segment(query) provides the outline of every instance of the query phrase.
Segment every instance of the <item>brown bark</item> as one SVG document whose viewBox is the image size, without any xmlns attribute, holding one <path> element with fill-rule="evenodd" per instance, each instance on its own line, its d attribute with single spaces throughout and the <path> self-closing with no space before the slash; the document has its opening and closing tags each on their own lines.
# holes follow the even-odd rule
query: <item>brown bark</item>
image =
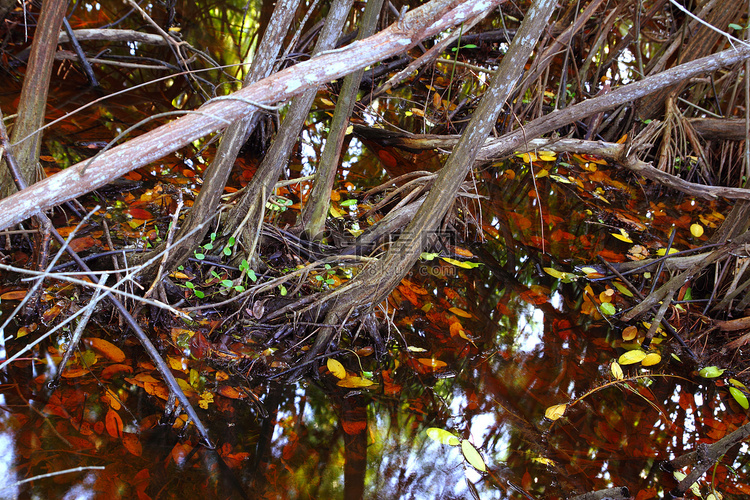
<svg viewBox="0 0 750 500">
<path fill-rule="evenodd" d="M 711 53 L 723 35 L 703 24 L 693 20 L 685 24 L 686 29 L 682 36 L 685 44 L 678 53 L 677 64 L 681 64 L 701 58 Z M 702 18 L 705 22 L 722 30 L 741 16 L 746 7 L 744 3 L 731 0 L 716 0 L 707 4 L 702 4 L 697 11 L 697 15 Z M 640 100 L 637 106 L 639 120 L 655 119 L 663 111 L 666 100 L 670 95 L 677 95 L 688 86 L 688 82 L 682 82 L 674 87 L 662 89 Z M 663 61 L 657 65 L 657 71 L 667 65 L 672 55 L 668 53 L 663 56 Z"/>
<path fill-rule="evenodd" d="M 479 104 L 472 117 L 471 121 L 412 221 L 406 227 L 398 241 L 391 245 L 385 256 L 363 270 L 349 283 L 334 293 L 333 304 L 325 320 L 325 324 L 342 324 L 354 309 L 377 305 L 388 296 L 413 266 L 423 249 L 425 242 L 429 240 L 451 206 L 482 145 L 493 128 L 503 105 L 521 76 L 527 61 L 555 6 L 554 0 L 538 0 L 530 9 Z M 306 356 L 306 360 L 312 359 L 326 347 L 335 333 L 331 327 L 319 330 L 314 345 Z"/>
<path fill-rule="evenodd" d="M 120 146 L 111 149 L 90 160 L 72 166 L 18 193 L 0 201 L 0 230 L 16 224 L 38 212 L 52 207 L 98 188 L 131 171 L 155 161 L 208 134 L 225 128 L 233 121 L 246 114 L 258 104 L 268 106 L 290 98 L 312 88 L 341 77 L 359 68 L 365 67 L 401 53 L 423 40 L 459 23 L 477 13 L 501 4 L 503 0 L 434 0 L 408 12 L 402 20 L 369 38 L 290 67 L 224 98 L 216 98 L 184 117 L 159 127 Z"/>
<path fill-rule="evenodd" d="M 42 125 L 44 121 L 50 79 L 53 67 L 57 41 L 68 4 L 67 0 L 45 0 L 42 5 L 38 26 L 33 38 L 31 52 L 19 102 L 18 115 L 14 124 L 11 138 L 15 156 L 24 179 L 30 184 L 38 180 L 37 172 L 41 173 L 41 168 L 37 169 L 38 159 L 41 147 L 41 133 L 36 132 Z M 5 198 L 17 190 L 4 161 L 0 165 L 0 199 Z"/>
</svg>

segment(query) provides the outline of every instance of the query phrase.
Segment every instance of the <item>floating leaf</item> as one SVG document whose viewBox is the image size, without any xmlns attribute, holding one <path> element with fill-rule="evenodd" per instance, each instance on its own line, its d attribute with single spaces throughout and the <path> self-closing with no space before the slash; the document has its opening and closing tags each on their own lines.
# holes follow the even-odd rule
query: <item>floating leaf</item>
<svg viewBox="0 0 750 500">
<path fill-rule="evenodd" d="M 441 259 L 450 264 L 461 268 L 468 269 L 472 269 L 477 267 L 481 264 L 477 263 L 462 261 L 446 257 L 441 257 Z"/>
<path fill-rule="evenodd" d="M 637 337 L 638 331 L 637 327 L 631 325 L 631 326 L 626 327 L 622 332 L 622 336 L 623 340 L 627 341 L 631 341 Z"/>
<path fill-rule="evenodd" d="M 708 366 L 710 367 L 705 367 L 700 370 L 699 373 L 700 376 L 706 378 L 716 378 L 720 376 L 724 373 L 725 369 L 720 369 L 715 366 Z"/>
<path fill-rule="evenodd" d="M 695 223 L 690 226 L 690 231 L 693 236 L 697 238 L 701 237 L 704 233 L 704 229 L 703 228 L 700 224 Z"/>
<path fill-rule="evenodd" d="M 616 309 L 614 305 L 612 303 L 606 302 L 600 305 L 601 312 L 604 314 L 609 315 L 613 315 L 616 313 Z"/>
<path fill-rule="evenodd" d="M 543 270 L 548 274 L 558 279 L 563 279 L 568 273 L 561 271 L 548 267 L 544 267 Z"/>
<path fill-rule="evenodd" d="M 748 390 L 748 388 L 741 382 L 733 378 L 730 378 L 728 381 L 730 384 L 736 387 L 741 389 Z"/>
<path fill-rule="evenodd" d="M 539 159 L 543 161 L 555 161 L 557 157 L 556 153 L 555 152 L 545 151 L 539 151 L 538 154 Z"/>
<path fill-rule="evenodd" d="M 735 387 L 730 387 L 729 390 L 730 393 L 740 406 L 746 410 L 750 409 L 750 404 L 746 395 L 741 391 Z"/>
<path fill-rule="evenodd" d="M 563 416 L 567 408 L 567 404 L 559 404 L 550 407 L 546 409 L 545 413 L 545 417 L 550 420 L 554 421 L 558 419 Z"/>
<path fill-rule="evenodd" d="M 441 444 L 445 444 L 453 446 L 460 444 L 460 440 L 452 433 L 443 429 L 433 427 L 428 429 L 426 431 L 429 438 Z"/>
<path fill-rule="evenodd" d="M 554 466 L 555 462 L 552 460 L 547 458 L 541 457 L 536 457 L 532 459 L 533 462 L 540 463 L 544 465 L 550 466 Z"/>
<path fill-rule="evenodd" d="M 110 436 L 117 438 L 121 437 L 123 432 L 123 423 L 121 418 L 118 413 L 110 408 L 107 412 L 105 419 L 105 425 L 108 432 Z"/>
<path fill-rule="evenodd" d="M 371 380 L 365 379 L 355 376 L 347 376 L 347 377 L 337 382 L 337 386 L 348 388 L 366 388 L 375 385 Z"/>
<path fill-rule="evenodd" d="M 452 308 L 449 308 L 449 311 L 457 316 L 467 318 L 471 318 L 472 314 L 459 308 L 454 307 L 450 307 Z"/>
<path fill-rule="evenodd" d="M 616 380 L 623 380 L 624 378 L 624 374 L 622 369 L 620 365 L 615 361 L 614 360 L 611 364 L 611 371 Z"/>
<path fill-rule="evenodd" d="M 447 365 L 447 363 L 443 361 L 432 358 L 418 358 L 418 362 L 425 366 L 432 368 L 433 370 L 445 368 Z"/>
<path fill-rule="evenodd" d="M 613 284 L 618 291 L 624 295 L 628 297 L 633 297 L 633 293 L 624 285 L 621 283 L 617 282 L 613 282 Z"/>
<path fill-rule="evenodd" d="M 620 233 L 610 233 L 611 235 L 617 239 L 627 243 L 633 243 L 632 239 L 630 239 L 629 234 L 624 229 L 620 229 Z"/>
<path fill-rule="evenodd" d="M 342 364 L 338 361 L 332 358 L 328 358 L 326 363 L 327 367 L 332 374 L 336 377 L 340 379 L 346 378 L 347 374 L 345 369 Z"/>
<path fill-rule="evenodd" d="M 1 295 L 0 299 L 5 300 L 21 300 L 27 295 L 27 290 L 18 290 L 14 291 L 7 292 Z"/>
<path fill-rule="evenodd" d="M 646 353 L 641 350 L 631 350 L 621 355 L 618 360 L 619 364 L 626 365 L 638 363 L 642 361 L 646 357 Z"/>
<path fill-rule="evenodd" d="M 645 357 L 641 362 L 642 366 L 652 366 L 657 364 L 661 362 L 661 356 L 657 353 L 648 353 Z"/>
<path fill-rule="evenodd" d="M 487 469 L 484 460 L 474 446 L 467 440 L 461 440 L 461 448 L 464 456 L 468 463 L 481 472 L 486 472 Z"/>
<path fill-rule="evenodd" d="M 662 256 L 666 255 L 666 250 L 665 248 L 661 248 L 657 250 L 656 253 L 658 256 Z M 678 253 L 679 250 L 678 250 L 674 248 L 670 248 L 669 251 L 670 256 L 671 254 Z"/>
<path fill-rule="evenodd" d="M 88 338 L 84 340 L 91 348 L 110 360 L 116 363 L 121 363 L 126 360 L 126 356 L 122 350 L 110 342 L 106 340 L 98 338 Z"/>
</svg>

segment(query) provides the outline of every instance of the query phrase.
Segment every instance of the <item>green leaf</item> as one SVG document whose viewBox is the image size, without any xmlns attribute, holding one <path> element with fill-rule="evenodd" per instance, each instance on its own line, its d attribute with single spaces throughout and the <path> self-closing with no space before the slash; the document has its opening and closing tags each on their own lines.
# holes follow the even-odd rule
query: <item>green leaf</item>
<svg viewBox="0 0 750 500">
<path fill-rule="evenodd" d="M 474 446 L 467 440 L 463 440 L 461 443 L 461 448 L 464 456 L 468 463 L 481 472 L 486 472 L 487 469 L 484 460 Z"/>
<path fill-rule="evenodd" d="M 428 428 L 426 432 L 429 438 L 441 444 L 445 444 L 453 446 L 460 444 L 459 438 L 452 433 L 443 429 L 434 427 L 432 428 Z"/>
<path fill-rule="evenodd" d="M 600 308 L 602 313 L 608 315 L 614 315 L 616 312 L 615 306 L 613 304 L 606 302 L 608 303 L 601 303 Z"/>
<path fill-rule="evenodd" d="M 229 288 L 233 287 L 234 284 L 232 280 L 226 279 L 221 281 L 221 285 L 227 288 Z"/>
<path fill-rule="evenodd" d="M 205 258 L 205 254 L 201 253 L 200 253 L 196 251 L 194 254 L 195 258 L 199 260 L 203 260 Z"/>
<path fill-rule="evenodd" d="M 233 237 L 230 237 L 227 243 L 227 246 L 231 247 L 235 245 L 236 241 L 235 237 L 231 236 Z"/>
<path fill-rule="evenodd" d="M 188 289 L 194 289 L 194 284 L 191 282 L 186 282 L 185 285 Z"/>
<path fill-rule="evenodd" d="M 207 243 L 203 245 L 203 248 L 206 250 L 212 250 L 213 248 L 213 244 L 211 243 Z"/>
<path fill-rule="evenodd" d="M 280 295 L 282 296 L 286 296 L 288 292 L 287 291 L 286 287 L 283 285 L 279 285 Z"/>
<path fill-rule="evenodd" d="M 240 293 L 245 291 L 246 290 L 244 286 L 242 285 L 237 285 L 235 286 L 234 287 L 235 291 L 240 292 Z"/>
<path fill-rule="evenodd" d="M 634 296 L 632 292 L 624 285 L 621 283 L 615 281 L 613 284 L 618 291 L 624 295 L 628 297 L 632 297 Z"/>
<path fill-rule="evenodd" d="M 249 265 L 246 259 L 242 259 L 242 260 L 239 266 L 239 270 L 242 272 L 243 271 L 248 271 L 249 269 Z"/>
<path fill-rule="evenodd" d="M 728 27 L 737 31 L 740 31 L 744 29 L 743 27 L 739 25 L 734 23 L 730 23 L 728 26 Z"/>
<path fill-rule="evenodd" d="M 420 259 L 428 261 L 430 261 L 436 258 L 440 254 L 436 253 L 422 252 L 420 256 Z"/>
<path fill-rule="evenodd" d="M 223 252 L 224 255 L 227 256 L 231 256 L 232 254 L 232 250 L 230 246 L 226 246 L 228 247 L 224 247 Z"/>
<path fill-rule="evenodd" d="M 250 281 L 256 282 L 258 278 L 257 277 L 254 271 L 255 270 L 249 269 L 247 271 L 247 276 L 252 280 Z"/>
<path fill-rule="evenodd" d="M 735 387 L 730 387 L 729 389 L 730 393 L 740 406 L 746 410 L 750 409 L 750 404 L 746 395 L 740 390 Z"/>
<path fill-rule="evenodd" d="M 195 296 L 198 298 L 202 298 L 201 299 L 205 297 L 205 293 L 204 292 L 200 290 L 194 289 L 193 291 Z"/>
<path fill-rule="evenodd" d="M 340 201 L 340 206 L 345 207 L 347 207 L 352 206 L 357 204 L 357 200 L 355 199 L 348 199 L 341 202 Z"/>
<path fill-rule="evenodd" d="M 724 373 L 725 369 L 720 369 L 714 365 L 709 367 L 705 367 L 700 370 L 699 373 L 700 376 L 706 378 L 716 378 L 720 376 Z"/>
</svg>

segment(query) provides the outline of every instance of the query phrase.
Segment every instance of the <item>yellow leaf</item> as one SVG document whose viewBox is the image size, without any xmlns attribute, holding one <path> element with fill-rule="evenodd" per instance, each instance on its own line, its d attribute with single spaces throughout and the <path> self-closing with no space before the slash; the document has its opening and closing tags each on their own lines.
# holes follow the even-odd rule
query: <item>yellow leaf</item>
<svg viewBox="0 0 750 500">
<path fill-rule="evenodd" d="M 335 218 L 339 219 L 343 218 L 343 213 L 335 208 L 332 204 L 329 209 L 331 215 Z"/>
<path fill-rule="evenodd" d="M 426 352 L 426 349 L 414 346 L 409 346 L 407 349 L 411 352 L 419 353 L 422 352 Z"/>
<path fill-rule="evenodd" d="M 701 237 L 704 233 L 704 229 L 703 228 L 700 224 L 695 223 L 690 226 L 690 231 L 693 236 L 697 238 Z"/>
<path fill-rule="evenodd" d="M 472 314 L 468 312 L 461 309 L 454 307 L 450 307 L 449 311 L 457 316 L 467 318 L 471 318 Z"/>
<path fill-rule="evenodd" d="M 646 352 L 639 350 L 633 350 L 622 354 L 618 360 L 621 365 L 626 365 L 638 363 L 642 361 L 646 356 Z"/>
<path fill-rule="evenodd" d="M 459 439 L 453 434 L 443 429 L 433 427 L 426 430 L 428 436 L 433 440 L 441 444 L 447 444 L 452 446 L 456 446 L 460 443 Z"/>
<path fill-rule="evenodd" d="M 657 353 L 648 353 L 641 362 L 642 366 L 652 366 L 658 364 L 661 360 L 661 356 Z"/>
<path fill-rule="evenodd" d="M 355 376 L 347 376 L 347 377 L 337 382 L 337 386 L 348 388 L 366 388 L 375 385 L 372 381 Z"/>
<path fill-rule="evenodd" d="M 564 279 L 565 277 L 568 273 L 561 271 L 548 267 L 544 267 L 543 270 L 548 274 L 558 279 Z"/>
<path fill-rule="evenodd" d="M 471 269 L 475 267 L 475 266 L 465 262 L 450 258 L 446 257 L 441 257 L 441 259 L 450 264 L 461 268 L 467 269 Z"/>
<path fill-rule="evenodd" d="M 657 250 L 656 254 L 659 256 L 663 256 L 666 254 L 666 250 L 665 248 L 661 248 Z M 678 250 L 674 248 L 670 248 L 669 253 L 670 255 L 678 252 Z"/>
<path fill-rule="evenodd" d="M 624 378 L 624 374 L 622 369 L 620 365 L 615 361 L 613 361 L 611 365 L 611 371 L 616 380 L 621 380 Z"/>
<path fill-rule="evenodd" d="M 529 163 L 533 161 L 537 161 L 538 159 L 535 153 L 524 153 L 516 155 L 521 158 L 522 158 L 525 163 Z"/>
<path fill-rule="evenodd" d="M 555 465 L 554 461 L 550 459 L 541 457 L 536 457 L 532 459 L 533 462 L 540 463 L 544 465 L 551 466 Z"/>
<path fill-rule="evenodd" d="M 559 404 L 550 407 L 546 409 L 545 413 L 545 417 L 550 420 L 556 420 L 563 416 L 567 408 L 567 404 Z"/>
<path fill-rule="evenodd" d="M 326 98 L 321 98 L 321 103 L 325 104 L 327 106 L 334 106 L 334 103 L 330 100 Z"/>
<path fill-rule="evenodd" d="M 541 178 L 546 177 L 549 175 L 549 171 L 546 169 L 542 169 L 534 176 L 537 178 Z"/>
<path fill-rule="evenodd" d="M 467 440 L 463 440 L 461 443 L 461 448 L 464 456 L 468 463 L 481 472 L 486 472 L 487 469 L 484 460 L 474 446 Z"/>
<path fill-rule="evenodd" d="M 620 233 L 619 234 L 615 233 L 611 233 L 611 235 L 618 239 L 627 243 L 633 243 L 628 234 L 624 229 L 620 229 Z"/>
<path fill-rule="evenodd" d="M 336 377 L 340 379 L 346 378 L 347 374 L 345 369 L 342 364 L 338 361 L 332 358 L 328 358 L 326 363 L 327 367 L 332 374 Z"/>
<path fill-rule="evenodd" d="M 556 159 L 556 154 L 555 152 L 545 151 L 539 151 L 538 154 L 539 159 L 543 161 L 555 161 Z"/>
</svg>

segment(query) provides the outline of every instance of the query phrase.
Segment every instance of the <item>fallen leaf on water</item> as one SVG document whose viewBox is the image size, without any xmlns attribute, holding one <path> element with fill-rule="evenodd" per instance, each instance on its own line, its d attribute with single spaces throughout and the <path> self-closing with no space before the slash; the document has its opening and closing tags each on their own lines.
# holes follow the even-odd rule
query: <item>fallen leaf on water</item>
<svg viewBox="0 0 750 500">
<path fill-rule="evenodd" d="M 127 359 L 123 351 L 118 347 L 106 340 L 99 338 L 88 338 L 84 340 L 92 349 L 108 359 L 116 363 L 121 363 Z"/>
<path fill-rule="evenodd" d="M 468 463 L 481 472 L 486 472 L 487 469 L 484 461 L 480 454 L 472 444 L 467 440 L 462 440 L 461 443 L 461 448 L 464 456 Z"/>
<path fill-rule="evenodd" d="M 419 358 L 418 360 L 421 364 L 434 369 L 438 369 L 446 367 L 447 363 L 443 361 L 432 358 Z"/>
<path fill-rule="evenodd" d="M 450 432 L 443 429 L 433 427 L 426 430 L 428 436 L 433 440 L 441 444 L 445 444 L 453 446 L 457 446 L 460 442 L 457 436 Z"/>
<path fill-rule="evenodd" d="M 619 357 L 618 362 L 622 365 L 626 365 L 638 363 L 642 361 L 646 356 L 646 352 L 639 350 L 633 350 L 627 352 L 623 354 Z"/>
<path fill-rule="evenodd" d="M 620 365 L 615 361 L 613 361 L 611 365 L 611 371 L 616 380 L 621 380 L 624 378 L 624 374 L 622 369 Z"/>
<path fill-rule="evenodd" d="M 10 291 L 0 295 L 0 300 L 21 300 L 27 295 L 27 290 L 16 290 L 14 291 Z"/>
<path fill-rule="evenodd" d="M 340 379 L 345 379 L 347 375 L 346 371 L 342 364 L 338 361 L 332 358 L 328 358 L 326 364 L 329 371 L 336 377 Z"/>
<path fill-rule="evenodd" d="M 661 356 L 657 353 L 648 353 L 645 357 L 641 362 L 642 366 L 652 366 L 658 364 L 661 360 Z"/>
<path fill-rule="evenodd" d="M 347 377 L 337 382 L 337 386 L 348 388 L 366 388 L 375 385 L 371 380 L 366 379 L 356 376 L 347 376 Z"/>
<path fill-rule="evenodd" d="M 550 420 L 554 421 L 558 419 L 563 416 L 567 408 L 567 404 L 559 404 L 550 407 L 546 409 L 545 413 L 545 417 Z"/>
</svg>

